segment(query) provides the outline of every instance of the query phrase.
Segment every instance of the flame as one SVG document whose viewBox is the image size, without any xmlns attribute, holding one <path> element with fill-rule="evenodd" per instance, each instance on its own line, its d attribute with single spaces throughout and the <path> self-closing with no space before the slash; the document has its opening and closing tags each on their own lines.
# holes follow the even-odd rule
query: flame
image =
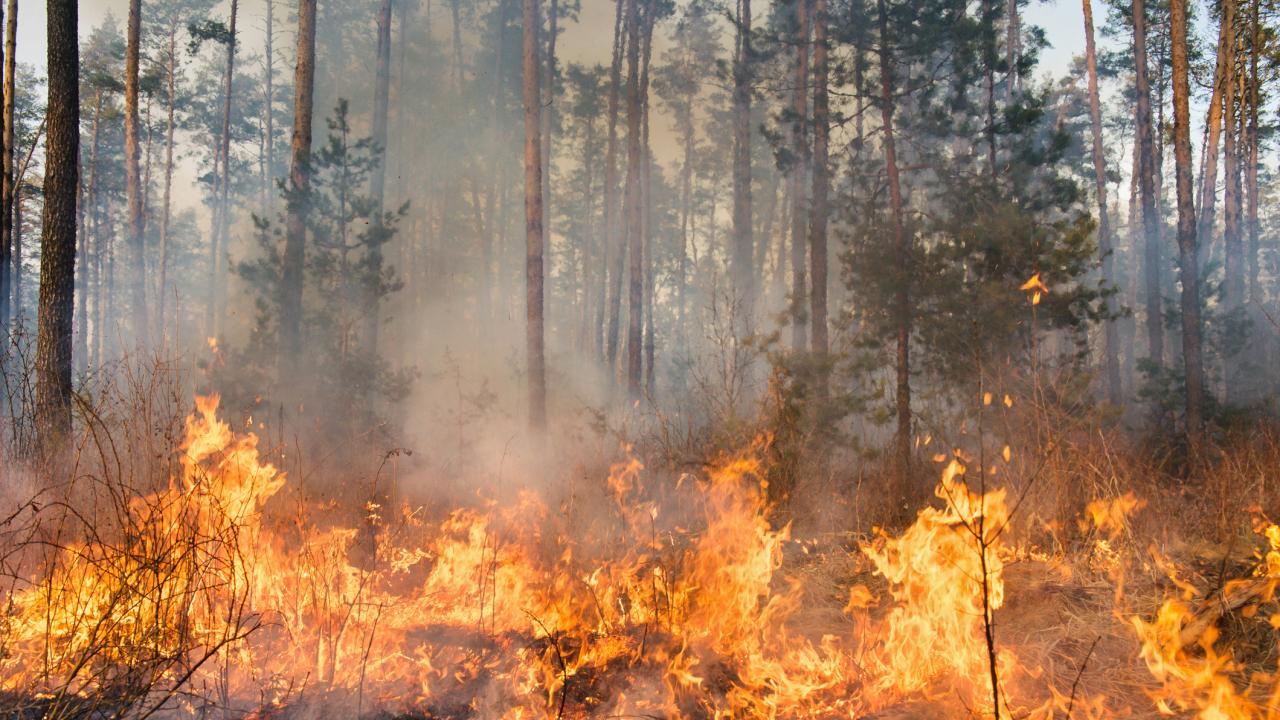
<svg viewBox="0 0 1280 720">
<path fill-rule="evenodd" d="M 930 505 L 900 534 L 879 531 L 852 554 L 793 539 L 790 526 L 772 523 L 764 464 L 769 437 L 717 460 L 675 485 L 648 483 L 644 464 L 627 452 L 600 488 L 607 507 L 573 518 L 526 489 L 507 502 L 484 498 L 434 519 L 422 508 L 370 500 L 349 524 L 317 520 L 302 502 L 294 513 L 286 476 L 261 458 L 253 433 L 239 433 L 217 417 L 218 398 L 199 398 L 187 423 L 178 472 L 163 488 L 129 497 L 121 526 L 87 525 L 49 552 L 11 599 L 0 640 L 0 690 L 43 698 L 98 697 L 137 679 L 139 667 L 152 669 L 151 687 L 192 689 L 171 702 L 193 715 L 201 692 L 216 695 L 252 717 L 268 717 L 314 687 L 340 716 L 400 707 L 429 715 L 516 718 L 623 716 L 758 718 L 858 717 L 912 699 L 957 695 L 974 713 L 991 713 L 991 659 L 1008 713 L 1025 681 L 1042 677 L 1043 667 L 1021 667 L 1015 650 L 986 641 L 1005 598 L 1005 566 L 1020 551 L 1004 543 L 1011 513 L 1005 489 L 970 488 L 961 455 L 948 462 Z M 1276 718 L 1280 695 L 1273 677 L 1257 675 L 1241 690 L 1237 665 L 1209 623 L 1192 653 L 1182 641 L 1196 616 L 1189 597 L 1168 601 L 1153 621 L 1129 620 L 1157 686 L 1152 698 L 1160 710 L 1199 712 L 1198 718 Z M 804 572 L 823 553 L 868 561 L 883 590 L 845 579 L 835 592 L 844 614 L 818 624 L 810 616 L 817 590 Z M 1112 717 L 1103 697 L 1063 692 L 1046 678 L 1028 718 Z M 1270 544 L 1249 584 L 1256 606 L 1272 597 L 1280 570 L 1280 529 L 1268 524 L 1258 529 Z M 1086 511 L 1104 532 L 1141 504 L 1130 495 Z"/>
</svg>

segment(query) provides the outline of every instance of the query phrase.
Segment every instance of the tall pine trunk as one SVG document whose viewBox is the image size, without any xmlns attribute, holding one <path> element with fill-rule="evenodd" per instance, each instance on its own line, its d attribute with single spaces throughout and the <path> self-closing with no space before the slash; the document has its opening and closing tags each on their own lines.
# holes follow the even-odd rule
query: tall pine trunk
<svg viewBox="0 0 1280 720">
<path fill-rule="evenodd" d="M 649 131 L 649 92 L 652 40 L 657 8 L 653 2 L 646 2 L 643 36 L 642 64 L 640 87 L 641 139 L 640 207 L 641 219 L 640 223 L 641 231 L 644 277 L 644 314 L 643 363 L 646 391 L 651 400 L 654 396 L 655 368 L 654 286 L 655 282 L 653 262 L 651 202 L 651 166 L 652 162 Z"/>
<path fill-rule="evenodd" d="M 14 118 L 17 11 L 17 0 L 9 0 L 5 20 L 5 36 L 3 52 L 3 127 L 0 131 L 0 338 L 8 331 L 11 314 L 10 296 L 16 297 L 14 279 L 17 275 L 17 267 L 14 237 L 15 192 L 14 143 Z"/>
<path fill-rule="evenodd" d="M 1157 366 L 1163 366 L 1164 327 L 1163 322 L 1161 284 L 1160 218 L 1157 212 L 1157 201 L 1155 183 L 1156 164 L 1154 148 L 1150 89 L 1148 77 L 1146 20 L 1144 0 L 1134 0 L 1133 7 L 1135 78 L 1137 98 L 1136 107 L 1136 127 L 1140 161 L 1139 168 L 1139 180 L 1144 236 L 1144 263 L 1146 326 L 1148 342 L 1148 358 Z"/>
<path fill-rule="evenodd" d="M 176 101 L 176 76 L 177 50 L 176 46 L 177 24 L 170 26 L 168 36 L 166 79 L 167 84 L 164 182 L 160 220 L 157 267 L 156 316 L 159 337 L 164 338 L 166 325 L 165 312 L 167 289 L 168 250 L 171 216 L 172 184 L 174 168 L 174 141 Z"/>
<path fill-rule="evenodd" d="M 641 156 L 640 59 L 640 28 L 639 0 L 627 0 L 627 142 L 627 166 L 625 196 L 626 233 L 629 275 L 628 289 L 627 378 L 628 396 L 631 401 L 639 400 L 641 393 L 643 301 L 643 240 L 641 222 Z"/>
<path fill-rule="evenodd" d="M 606 151 L 604 226 L 609 267 L 605 348 L 605 360 L 611 371 L 616 367 L 620 332 L 620 317 L 622 282 L 626 253 L 623 240 L 623 233 L 619 231 L 616 213 L 618 179 L 617 174 L 618 133 L 617 129 L 622 78 L 621 67 L 628 41 L 629 15 L 624 15 L 624 4 L 630 0 L 615 0 L 616 5 L 614 38 L 610 88 L 608 103 L 608 139 Z"/>
<path fill-rule="evenodd" d="M 755 274 L 753 266 L 751 132 L 751 93 L 752 81 L 751 35 L 752 29 L 751 0 L 737 0 L 735 52 L 733 70 L 733 239 L 732 272 L 740 320 L 738 327 L 743 335 L 749 334 L 754 328 Z M 681 328 L 684 311 L 685 250 L 681 250 Z M 692 147 L 686 147 L 685 192 L 688 192 Z M 682 243 L 688 244 L 687 231 Z M 687 225 L 687 208 L 683 224 Z"/>
<path fill-rule="evenodd" d="M 1218 166 L 1218 149 L 1222 131 L 1223 98 L 1228 80 L 1228 67 L 1230 63 L 1236 0 L 1222 0 L 1220 8 L 1220 23 L 1214 79 L 1206 122 L 1206 139 L 1200 191 L 1200 209 L 1198 236 L 1201 240 L 1202 252 L 1206 250 L 1215 231 L 1217 170 Z"/>
<path fill-rule="evenodd" d="M 267 186 L 264 190 L 265 199 L 263 211 L 269 215 L 274 208 L 275 197 L 274 186 L 274 114 L 275 104 L 274 81 L 274 8 L 275 0 L 266 0 L 267 9 L 265 21 L 265 39 L 264 46 L 265 90 L 264 116 L 265 132 L 264 144 L 266 175 L 265 181 Z"/>
<path fill-rule="evenodd" d="M 1254 308 L 1260 307 L 1264 300 L 1259 282 L 1259 237 L 1260 231 L 1258 209 L 1259 197 L 1258 178 L 1259 156 L 1259 117 L 1261 98 L 1259 67 L 1259 55 L 1262 51 L 1263 38 L 1260 20 L 1260 0 L 1252 0 L 1250 12 L 1248 102 L 1248 126 L 1246 131 L 1247 155 L 1245 174 L 1245 198 L 1247 205 L 1245 221 L 1248 241 L 1247 255 L 1248 259 L 1247 266 L 1248 280 L 1247 285 L 1248 299 Z"/>
<path fill-rule="evenodd" d="M 893 117 L 895 96 L 893 60 L 888 29 L 886 0 L 877 0 L 879 29 L 880 93 L 879 99 L 883 137 L 882 142 L 889 193 L 893 240 L 897 265 L 893 272 L 897 279 L 894 302 L 894 311 L 896 328 L 896 408 L 897 422 L 894 457 L 896 464 L 899 497 L 905 498 L 910 489 L 911 443 L 910 335 L 911 331 L 911 317 L 909 284 L 911 280 L 911 248 L 904 224 L 904 211 L 896 149 Z"/>
<path fill-rule="evenodd" d="M 1244 253 L 1242 233 L 1242 196 L 1239 123 L 1242 106 L 1240 89 L 1239 50 L 1233 26 L 1224 97 L 1223 127 L 1224 213 L 1223 245 L 1224 257 L 1223 302 L 1225 311 L 1229 314 L 1241 312 L 1244 304 Z M 1230 354 L 1225 360 L 1224 375 L 1227 402 L 1238 400 L 1242 397 L 1241 357 Z"/>
<path fill-rule="evenodd" d="M 524 193 L 526 242 L 526 364 L 529 397 L 528 420 L 531 431 L 542 432 L 546 422 L 546 397 L 544 343 L 544 308 L 542 172 L 540 153 L 540 114 L 541 106 L 539 82 L 540 73 L 537 36 L 539 17 L 538 0 L 523 0 L 523 64 L 524 165 L 525 183 Z"/>
<path fill-rule="evenodd" d="M 807 247 L 806 177 L 809 149 L 807 145 L 808 105 L 807 103 L 809 35 L 808 0 L 795 0 L 796 26 L 793 40 L 795 47 L 795 61 L 793 70 L 791 146 L 793 154 L 791 212 L 791 303 L 792 349 L 798 351 L 806 349 L 808 344 L 806 315 L 807 293 L 806 251 Z"/>
<path fill-rule="evenodd" d="M 1089 104 L 1091 124 L 1092 154 L 1095 179 L 1095 191 L 1099 217 L 1098 230 L 1098 245 L 1102 269 L 1102 280 L 1109 286 L 1115 282 L 1112 233 L 1107 198 L 1107 186 L 1095 41 L 1092 5 L 1091 0 L 1082 0 L 1083 7 Z M 1121 400 L 1121 387 L 1119 363 L 1119 348 L 1116 322 L 1111 318 L 1115 313 L 1115 301 L 1109 295 L 1105 301 L 1105 310 L 1107 317 L 1104 321 L 1104 376 L 1108 401 L 1117 405 Z"/>
<path fill-rule="evenodd" d="M 221 173 L 217 180 L 214 219 L 211 236 L 209 263 L 209 280 L 206 313 L 206 333 L 210 336 L 216 336 L 220 332 L 221 304 L 220 290 L 225 272 L 221 266 L 222 257 L 227 251 L 229 223 L 229 188 L 231 176 L 229 155 L 235 62 L 237 44 L 236 29 L 238 10 L 238 0 L 232 0 L 230 9 L 229 30 L 227 41 L 227 57 L 223 80 L 224 86 L 223 93 L 222 124 L 219 140 L 218 156 L 221 162 Z"/>
<path fill-rule="evenodd" d="M 131 311 L 133 342 L 145 347 L 147 343 L 148 320 L 145 297 L 146 278 L 145 263 L 143 191 L 140 163 L 139 117 L 138 96 L 141 19 L 141 0 L 130 0 L 127 25 L 125 96 L 125 147 L 128 224 L 127 240 L 130 271 L 128 277 Z"/>
<path fill-rule="evenodd" d="M 556 61 L 556 47 L 559 31 L 558 24 L 559 0 L 549 0 L 547 24 L 546 55 L 542 64 L 545 70 L 545 77 L 541 86 L 541 94 L 546 96 L 541 105 L 541 155 L 543 185 L 542 183 L 544 222 L 542 227 L 545 273 L 550 275 L 552 271 L 550 266 L 553 256 L 550 252 L 550 238 L 553 215 L 551 198 L 552 190 L 551 163 L 553 144 L 553 129 L 556 123 L 555 81 L 557 76 Z M 555 308 L 555 304 L 550 302 L 550 307 Z"/>
<path fill-rule="evenodd" d="M 1201 329 L 1195 210 L 1192 195 L 1192 168 L 1190 134 L 1187 29 L 1187 0 L 1171 0 L 1171 46 L 1174 116 L 1174 136 L 1178 219 L 1177 232 L 1180 261 L 1182 344 L 1186 391 L 1185 404 L 1187 433 L 1194 447 L 1198 442 L 1202 426 L 1204 381 L 1201 342 Z"/>
<path fill-rule="evenodd" d="M 377 357 L 379 325 L 381 280 L 383 260 L 382 246 L 385 242 L 384 209 L 390 80 L 392 0 L 381 0 L 377 17 L 377 34 L 372 133 L 372 138 L 378 161 L 370 176 L 371 193 L 374 204 L 374 216 L 375 230 L 368 245 L 369 261 L 368 276 L 364 280 L 364 347 L 369 357 Z"/>
<path fill-rule="evenodd" d="M 285 241 L 279 303 L 281 344 L 279 363 L 281 381 L 294 378 L 302 350 L 302 310 L 306 233 L 306 219 L 310 202 L 310 164 L 315 64 L 316 0 L 299 0 L 294 96 L 294 118 L 291 145 L 291 159 Z"/>
<path fill-rule="evenodd" d="M 73 308 L 76 249 L 76 198 L 78 182 L 79 133 L 79 45 L 77 0 L 49 0 L 47 6 L 47 130 L 41 251 L 36 369 L 36 415 L 42 443 L 50 450 L 70 435 L 71 426 Z"/>
<path fill-rule="evenodd" d="M 813 193 L 809 219 L 810 257 L 812 289 L 810 310 L 812 326 L 811 348 L 821 361 L 829 350 L 827 318 L 828 314 L 827 298 L 828 270 L 827 224 L 830 163 L 828 147 L 829 138 L 827 16 L 827 0 L 814 0 L 814 47 L 813 54 L 814 76 L 813 109 L 814 138 L 813 145 Z M 827 390 L 826 373 L 822 372 L 818 379 L 817 392 L 824 397 Z"/>
</svg>

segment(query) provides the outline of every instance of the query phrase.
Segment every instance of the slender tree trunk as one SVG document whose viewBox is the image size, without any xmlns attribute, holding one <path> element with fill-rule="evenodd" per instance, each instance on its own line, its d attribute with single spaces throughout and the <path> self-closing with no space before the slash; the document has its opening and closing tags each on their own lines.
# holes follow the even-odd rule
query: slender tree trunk
<svg viewBox="0 0 1280 720">
<path fill-rule="evenodd" d="M 680 112 L 679 126 L 683 137 L 683 155 L 680 185 L 680 247 L 677 266 L 677 334 L 680 353 L 688 351 L 687 298 L 688 258 L 691 240 L 690 229 L 692 217 L 693 191 L 693 169 L 696 132 L 693 107 L 697 94 L 695 90 L 696 86 L 690 85 Z M 736 184 L 739 178 L 735 175 L 735 213 L 740 209 L 738 204 L 740 187 Z M 739 218 L 735 215 L 735 242 L 741 238 L 736 233 Z M 735 162 L 738 160 L 738 141 L 735 135 Z M 739 299 L 745 306 L 745 300 L 739 291 Z M 746 271 L 752 272 L 749 266 Z M 738 168 L 735 163 L 735 173 Z"/>
<path fill-rule="evenodd" d="M 1259 55 L 1262 51 L 1263 36 L 1260 21 L 1260 0 L 1252 0 L 1250 14 L 1248 127 L 1246 132 L 1247 154 L 1247 164 L 1245 172 L 1245 198 L 1247 202 L 1246 229 L 1248 237 L 1248 299 L 1252 307 L 1260 307 L 1264 299 L 1259 282 L 1260 267 L 1259 262 L 1259 238 L 1260 232 L 1258 208 L 1259 200 L 1258 175 L 1259 157 L 1259 108 L 1261 100 L 1260 94 Z"/>
<path fill-rule="evenodd" d="M 909 491 L 911 458 L 911 429 L 910 348 L 911 318 L 909 284 L 911 277 L 911 246 L 904 225 L 903 204 L 896 150 L 893 118 L 895 93 L 894 86 L 894 73 L 885 0 L 877 0 L 879 21 L 880 49 L 880 104 L 885 167 L 888 181 L 893 239 L 898 265 L 895 269 L 897 278 L 894 305 L 896 320 L 896 402 L 897 428 L 895 440 L 895 454 L 899 495 L 904 498 Z"/>
<path fill-rule="evenodd" d="M 297 377 L 295 372 L 302 350 L 302 303 L 306 232 L 306 218 L 310 203 L 310 162 L 315 62 L 316 0 L 299 0 L 297 37 L 298 43 L 294 95 L 294 118 L 291 148 L 291 160 L 285 242 L 279 305 L 281 342 L 280 375 L 282 381 Z"/>
<path fill-rule="evenodd" d="M 85 366 L 97 366 L 100 354 L 101 339 L 104 335 L 102 292 L 102 259 L 101 218 L 99 198 L 100 157 L 103 96 L 100 87 L 95 93 L 89 160 L 89 176 L 86 189 L 88 212 L 79 211 L 85 216 L 80 225 L 86 232 L 87 237 L 81 239 L 79 244 L 84 256 L 81 262 L 85 277 L 83 282 L 86 292 L 92 285 L 93 306 L 92 333 L 92 351 L 87 346 L 82 358 Z M 83 304 L 87 313 L 88 296 L 87 291 Z M 85 336 L 90 323 L 85 322 Z"/>
<path fill-rule="evenodd" d="M 1020 51 L 1021 29 L 1018 4 L 1018 0 L 1006 0 L 1006 63 L 1008 67 L 1007 96 L 1010 102 L 1018 89 L 1021 81 L 1018 64 Z"/>
<path fill-rule="evenodd" d="M 627 48 L 630 14 L 624 16 L 623 8 L 625 3 L 633 0 L 616 0 L 616 10 L 610 93 L 608 103 L 608 122 L 609 130 L 606 158 L 604 225 L 609 251 L 609 289 L 607 303 L 606 363 L 610 369 L 616 368 L 620 331 L 620 319 L 621 299 L 626 253 L 624 233 L 619 231 L 615 210 L 616 206 L 618 134 L 617 129 L 621 88 L 621 68 L 623 55 Z"/>
<path fill-rule="evenodd" d="M 1218 148 L 1222 130 L 1223 95 L 1228 81 L 1228 69 L 1230 62 L 1236 0 L 1222 0 L 1220 10 L 1220 24 L 1214 80 L 1206 123 L 1206 141 L 1200 191 L 1200 211 L 1198 233 L 1202 253 L 1207 251 L 1215 230 L 1215 218 Z"/>
<path fill-rule="evenodd" d="M 733 144 L 733 276 L 741 321 L 737 326 L 744 336 L 754 329 L 754 285 L 752 219 L 751 114 L 752 63 L 751 52 L 751 35 L 752 29 L 751 0 L 737 0 L 736 47 L 733 70 L 734 133 Z M 681 326 L 683 329 L 683 286 L 681 290 Z M 686 148 L 686 166 L 690 162 L 691 148 Z M 681 285 L 685 278 L 682 264 Z"/>
<path fill-rule="evenodd" d="M 162 206 L 160 218 L 156 296 L 156 317 L 159 336 L 164 337 L 166 325 L 165 312 L 167 289 L 168 246 L 170 230 L 172 189 L 174 165 L 174 142 L 176 99 L 176 71 L 177 55 L 176 48 L 177 24 L 169 28 L 166 75 L 167 91 L 164 186 L 162 197 Z"/>
<path fill-rule="evenodd" d="M 209 266 L 209 278 L 206 315 L 206 332 L 208 336 L 216 336 L 220 329 L 220 318 L 221 314 L 219 290 L 224 272 L 221 266 L 222 255 L 226 253 L 227 237 L 229 226 L 229 207 L 228 196 L 231 177 L 229 155 L 235 59 L 237 43 L 236 28 L 238 9 L 238 0 L 231 0 L 226 66 L 223 79 L 224 84 L 222 116 L 222 126 L 219 138 L 218 156 L 221 162 L 221 175 L 217 178 L 216 191 L 217 196 L 211 235 Z"/>
<path fill-rule="evenodd" d="M 808 109 L 807 105 L 809 36 L 808 0 L 795 0 L 796 21 L 794 74 L 792 96 L 792 146 L 795 164 L 792 168 L 791 253 L 791 301 L 792 349 L 799 351 L 807 348 L 807 283 L 806 260 L 807 240 L 806 182 L 809 150 L 807 140 Z"/>
<path fill-rule="evenodd" d="M 1224 259 L 1223 301 L 1225 311 L 1229 314 L 1239 312 L 1244 305 L 1244 252 L 1241 229 L 1242 213 L 1239 119 L 1242 104 L 1239 90 L 1240 76 L 1238 71 L 1239 49 L 1233 26 L 1227 80 L 1224 95 L 1223 142 L 1224 195 L 1223 201 L 1224 221 L 1223 241 Z M 1228 356 L 1225 360 L 1224 375 L 1227 402 L 1231 402 L 1242 398 L 1242 381 L 1239 356 Z"/>
<path fill-rule="evenodd" d="M 528 419 L 531 430 L 540 434 L 546 427 L 546 399 L 544 341 L 544 286 L 542 212 L 542 165 L 540 155 L 540 116 L 541 104 L 539 83 L 540 67 L 538 52 L 537 32 L 540 22 L 538 0 L 523 0 L 523 81 L 525 202 L 526 248 L 526 315 L 527 367 L 529 396 Z"/>
<path fill-rule="evenodd" d="M 503 231 L 497 218 L 497 206 L 501 189 L 504 165 L 504 153 L 500 150 L 501 142 L 502 97 L 504 90 L 504 42 L 499 41 L 496 48 L 493 75 L 494 84 L 489 127 L 491 151 L 491 171 L 490 176 L 492 183 L 486 198 L 486 231 L 481 237 L 481 261 L 483 266 L 481 272 L 480 315 L 486 319 L 492 318 L 492 299 L 494 288 L 494 266 L 493 249 Z M 499 0 L 495 36 L 501 38 L 505 31 L 508 0 Z"/>
<path fill-rule="evenodd" d="M 985 121 L 984 136 L 986 140 L 988 172 L 993 185 L 997 178 L 997 161 L 995 128 L 996 122 L 995 89 L 995 64 L 997 60 L 997 33 L 995 25 L 999 7 L 994 0 L 982 0 L 981 9 L 981 29 L 983 41 L 983 61 L 985 105 Z"/>
<path fill-rule="evenodd" d="M 382 246 L 385 242 L 384 209 L 390 79 L 392 0 L 381 0 L 377 20 L 377 35 L 372 138 L 377 156 L 377 165 L 371 173 L 370 180 L 375 216 L 375 230 L 368 245 L 369 261 L 368 276 L 364 280 L 365 350 L 369 357 L 376 357 L 380 322 L 380 297 L 383 256 Z"/>
<path fill-rule="evenodd" d="M 1199 441 L 1203 419 L 1203 365 L 1202 358 L 1199 283 L 1196 243 L 1196 227 L 1192 189 L 1187 32 L 1187 0 L 1171 0 L 1171 41 L 1174 117 L 1174 133 L 1178 219 L 1178 242 L 1180 259 L 1182 346 L 1185 369 L 1186 397 L 1186 429 L 1194 447 Z"/>
<path fill-rule="evenodd" d="M 275 105 L 274 82 L 274 0 L 266 0 L 267 9 L 265 23 L 264 65 L 265 69 L 265 100 L 264 107 L 266 174 L 266 180 L 264 212 L 270 215 L 274 208 L 275 199 L 274 184 L 274 111 Z"/>
<path fill-rule="evenodd" d="M 1144 248 L 1145 303 L 1148 343 L 1148 357 L 1157 366 L 1164 366 L 1163 352 L 1164 336 L 1161 285 L 1160 218 L 1157 213 L 1157 201 L 1155 184 L 1156 162 L 1154 148 L 1151 105 L 1147 66 L 1147 45 L 1145 0 L 1133 0 L 1135 78 L 1137 98 L 1136 109 L 1137 136 L 1140 158 L 1139 180 L 1145 243 Z"/>
<path fill-rule="evenodd" d="M 827 284 L 828 270 L 827 225 L 830 162 L 828 148 L 829 125 L 828 90 L 827 0 L 814 0 L 814 49 L 813 53 L 814 75 L 813 110 L 814 135 L 813 148 L 813 196 L 809 216 L 810 256 L 812 286 L 811 303 L 812 339 L 811 348 L 821 361 L 829 351 L 828 329 Z M 827 394 L 827 375 L 823 371 L 818 378 L 817 390 L 820 397 Z"/>
<path fill-rule="evenodd" d="M 1102 268 L 1102 279 L 1109 287 L 1115 283 L 1112 233 L 1107 201 L 1107 186 L 1100 103 L 1092 6 L 1091 0 L 1083 0 L 1083 6 L 1093 162 L 1095 178 L 1095 191 L 1099 214 L 1098 235 L 1098 244 Z M 1116 323 L 1111 317 L 1115 314 L 1115 305 L 1112 297 L 1106 297 L 1104 308 L 1108 317 L 1104 322 L 1104 376 L 1108 400 L 1115 405 L 1121 402 L 1121 388 L 1118 356 L 1119 350 Z"/>
<path fill-rule="evenodd" d="M 640 208 L 641 218 L 640 222 L 644 273 L 644 356 L 643 363 L 646 391 L 651 401 L 654 397 L 655 383 L 655 332 L 653 312 L 654 306 L 654 273 L 651 222 L 651 166 L 652 162 L 649 138 L 649 76 L 652 51 L 652 39 L 657 9 L 654 3 L 646 1 L 644 16 L 642 62 L 640 86 L 641 137 Z"/>
<path fill-rule="evenodd" d="M 78 2 L 74 0 L 49 0 L 47 7 L 47 62 L 48 82 L 47 136 L 44 186 L 44 211 L 42 227 L 36 372 L 36 413 L 41 440 L 46 448 L 53 449 L 70 435 L 71 425 L 73 301 L 76 248 L 76 197 L 78 181 L 79 132 L 79 61 Z"/>
<path fill-rule="evenodd" d="M 545 43 L 546 49 L 546 56 L 543 63 L 545 70 L 545 78 L 542 84 L 542 92 L 546 99 L 542 102 L 541 121 L 542 125 L 541 140 L 542 183 L 544 221 L 542 226 L 544 254 L 544 275 L 551 275 L 553 271 L 551 264 L 553 256 L 550 250 L 551 227 L 554 216 L 552 209 L 552 184 L 551 161 L 553 148 L 552 137 L 555 124 L 556 98 L 556 47 L 559 31 L 558 26 L 559 0 L 549 0 L 547 21 L 548 29 L 548 36 Z M 553 310 L 557 307 L 553 301 L 547 304 Z"/>
<path fill-rule="evenodd" d="M 138 93 L 141 19 L 141 0 L 130 0 L 128 13 L 125 90 L 125 147 L 127 198 L 129 216 L 128 220 L 129 280 L 133 342 L 146 346 L 148 322 L 145 295 L 146 280 L 145 263 L 143 191 L 140 169 L 139 119 Z"/>
<path fill-rule="evenodd" d="M 0 131 L 0 337 L 4 337 L 9 329 L 11 314 L 10 297 L 17 294 L 12 291 L 17 270 L 11 271 L 11 267 L 16 268 L 14 245 L 15 170 L 13 162 L 14 154 L 14 108 L 16 87 L 15 80 L 16 57 L 17 0 L 8 0 L 7 13 L 5 17 L 5 38 L 3 52 L 4 77 L 3 82 L 3 127 Z"/>
<path fill-rule="evenodd" d="M 642 160 L 640 90 L 640 42 L 641 32 L 639 8 L 640 0 L 627 0 L 627 32 L 628 36 L 627 57 L 628 74 L 627 83 L 627 142 L 626 209 L 626 230 L 629 270 L 627 355 L 627 376 L 628 396 L 631 401 L 639 400 L 641 395 L 643 300 L 643 248 L 641 194 L 641 166 Z"/>
</svg>

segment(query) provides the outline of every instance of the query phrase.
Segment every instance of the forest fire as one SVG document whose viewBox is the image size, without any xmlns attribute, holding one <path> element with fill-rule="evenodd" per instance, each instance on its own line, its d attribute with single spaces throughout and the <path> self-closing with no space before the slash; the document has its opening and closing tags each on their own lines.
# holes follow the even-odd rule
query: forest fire
<svg viewBox="0 0 1280 720">
<path fill-rule="evenodd" d="M 69 541 L 49 541 L 26 584 L 10 595 L 0 686 L 46 717 L 82 716 L 87 702 L 104 714 L 130 703 L 197 715 L 218 703 L 256 717 L 295 717 L 320 703 L 351 716 L 386 710 L 414 717 L 625 717 L 790 718 L 869 717 L 930 698 L 956 697 L 968 715 L 1035 718 L 1143 716 L 1112 698 L 1055 685 L 1044 667 L 1022 665 L 1017 647 L 1002 645 L 995 634 L 1006 591 L 1005 568 L 1027 554 L 1004 541 L 1012 516 L 1004 489 L 978 493 L 967 486 L 964 459 L 951 458 L 936 489 L 937 505 L 924 508 L 903 534 L 881 533 L 852 549 L 798 541 L 770 523 L 761 463 L 765 440 L 686 479 L 666 497 L 645 491 L 643 465 L 633 457 L 614 466 L 606 485 L 614 507 L 571 534 L 533 492 L 522 492 L 517 503 L 456 510 L 434 526 L 408 506 L 380 518 L 373 558 L 355 559 L 360 528 L 268 523 L 270 505 L 289 480 L 260 457 L 256 435 L 235 433 L 217 414 L 218 398 L 201 398 L 187 424 L 179 476 L 160 492 L 129 499 L 128 526 Z M 1280 527 L 1260 521 L 1257 529 L 1269 541 L 1252 577 L 1231 582 L 1197 612 L 1189 583 L 1154 614 L 1117 615 L 1151 674 L 1145 689 L 1160 714 L 1233 719 L 1276 718 L 1280 712 L 1280 681 L 1263 671 L 1244 679 L 1213 623 L 1224 612 L 1271 613 L 1270 626 L 1280 628 L 1273 595 L 1280 580 Z M 803 567 L 825 553 L 851 563 L 841 591 L 849 601 L 838 615 L 816 623 L 805 608 L 828 601 Z M 1089 506 L 1093 524 L 1105 532 L 1140 505 L 1132 496 Z M 135 687 L 164 697 L 127 697 Z"/>
</svg>

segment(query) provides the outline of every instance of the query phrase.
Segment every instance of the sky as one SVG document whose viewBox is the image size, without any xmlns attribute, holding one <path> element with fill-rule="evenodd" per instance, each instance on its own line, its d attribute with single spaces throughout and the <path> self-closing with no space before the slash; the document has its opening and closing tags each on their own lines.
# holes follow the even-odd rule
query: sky
<svg viewBox="0 0 1280 720">
<path fill-rule="evenodd" d="M 1024 21 L 1043 27 L 1051 46 L 1042 56 L 1041 71 L 1061 75 L 1069 65 L 1072 57 L 1084 51 L 1083 24 L 1080 3 L 1067 0 L 1033 1 L 1025 12 Z M 604 60 L 608 59 L 613 16 L 611 0 L 582 0 L 583 8 L 578 25 L 567 28 L 563 41 L 565 56 L 575 60 Z M 38 0 L 28 0 L 20 4 L 18 56 L 20 61 L 43 67 L 46 48 L 44 33 L 45 19 L 45 3 Z M 83 38 L 110 13 L 122 22 L 127 13 L 127 0 L 80 0 L 80 31 Z M 345 2 L 372 2 L 372 0 L 339 0 Z M 609 28 L 609 32 L 599 32 L 601 27 Z M 249 12 L 258 12 L 256 7 Z"/>
</svg>

